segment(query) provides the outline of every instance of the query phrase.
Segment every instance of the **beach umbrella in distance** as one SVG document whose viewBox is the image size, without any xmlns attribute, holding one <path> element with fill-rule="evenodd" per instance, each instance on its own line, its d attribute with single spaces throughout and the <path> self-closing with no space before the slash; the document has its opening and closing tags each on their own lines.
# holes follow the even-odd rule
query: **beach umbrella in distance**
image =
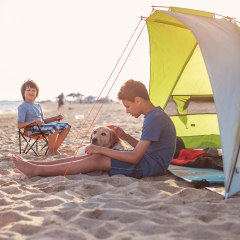
<svg viewBox="0 0 240 240">
<path fill-rule="evenodd" d="M 71 93 L 66 96 L 77 97 L 83 97 L 84 95 L 80 93 Z"/>
<path fill-rule="evenodd" d="M 85 97 L 84 100 L 85 103 L 90 103 L 94 102 L 95 98 L 96 97 L 94 97 L 90 95 L 90 96 Z"/>
<path fill-rule="evenodd" d="M 66 96 L 67 101 L 74 102 L 82 102 L 82 98 L 84 95 L 80 93 L 71 93 Z"/>
</svg>

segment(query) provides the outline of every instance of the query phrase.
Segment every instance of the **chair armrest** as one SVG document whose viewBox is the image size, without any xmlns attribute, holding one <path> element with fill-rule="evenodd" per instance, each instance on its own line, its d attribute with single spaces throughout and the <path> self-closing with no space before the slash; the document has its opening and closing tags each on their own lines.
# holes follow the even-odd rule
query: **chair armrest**
<svg viewBox="0 0 240 240">
<path fill-rule="evenodd" d="M 38 125 L 38 124 L 34 122 L 35 123 L 31 123 L 23 127 L 19 128 L 20 129 L 24 129 L 24 128 Z"/>
</svg>

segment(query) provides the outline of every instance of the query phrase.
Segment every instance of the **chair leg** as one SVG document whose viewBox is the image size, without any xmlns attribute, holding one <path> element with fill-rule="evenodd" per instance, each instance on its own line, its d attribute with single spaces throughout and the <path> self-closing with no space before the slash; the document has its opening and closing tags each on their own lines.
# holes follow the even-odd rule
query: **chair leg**
<svg viewBox="0 0 240 240">
<path fill-rule="evenodd" d="M 25 136 L 22 134 L 21 135 L 24 139 L 26 142 L 26 146 L 23 151 L 24 154 L 27 154 L 31 148 L 37 157 L 38 155 L 36 151 L 35 151 L 33 147 L 34 147 L 34 145 L 38 139 L 38 138 L 35 140 L 33 144 L 30 144 L 31 140 L 31 139 L 30 137 L 28 141 Z"/>
<path fill-rule="evenodd" d="M 32 145 L 29 144 L 29 148 L 28 149 L 25 153 L 27 154 L 28 153 L 30 149 L 37 155 L 35 156 L 39 156 L 35 150 L 34 149 L 34 145 L 38 143 L 37 142 L 39 138 L 39 136 L 33 143 Z M 29 142 L 32 140 L 30 138 Z"/>
<path fill-rule="evenodd" d="M 45 152 L 45 155 L 47 155 L 48 150 L 48 146 Z"/>
<path fill-rule="evenodd" d="M 42 151 L 46 146 L 47 148 L 45 154 L 46 156 L 48 149 L 48 140 L 45 136 L 45 135 L 41 133 L 41 135 L 37 136 L 37 138 L 36 139 L 32 139 L 31 137 L 26 136 L 22 133 L 20 129 L 19 130 L 19 150 L 20 154 L 22 153 L 27 154 L 30 150 L 30 149 L 34 152 L 36 156 L 40 156 L 38 154 L 38 139 L 39 141 L 42 136 L 42 140 L 46 142 L 44 143 L 43 146 L 40 151 Z M 22 143 L 22 137 L 25 142 L 26 142 L 26 146 L 23 146 Z M 31 142 L 34 141 L 33 143 Z M 23 148 L 25 149 L 22 149 Z"/>
<path fill-rule="evenodd" d="M 22 133 L 21 135 L 25 141 L 26 143 L 26 145 L 23 151 L 23 153 L 25 153 L 27 149 L 28 146 L 30 146 L 29 142 L 30 140 L 31 139 L 27 140 L 26 138 Z"/>
<path fill-rule="evenodd" d="M 26 141 L 26 145 L 23 151 L 24 155 L 25 154 L 29 151 L 27 151 L 28 147 L 30 147 L 30 141 L 31 139 L 27 140 Z"/>
</svg>

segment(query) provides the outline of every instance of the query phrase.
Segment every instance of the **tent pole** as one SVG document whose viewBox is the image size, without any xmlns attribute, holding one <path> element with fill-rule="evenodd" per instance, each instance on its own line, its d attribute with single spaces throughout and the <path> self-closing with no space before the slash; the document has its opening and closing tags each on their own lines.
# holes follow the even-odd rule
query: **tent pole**
<svg viewBox="0 0 240 240">
<path fill-rule="evenodd" d="M 240 150 L 240 146 L 239 144 L 236 156 L 233 167 L 231 173 L 231 175 L 229 183 L 227 187 L 227 190 L 225 194 L 225 200 L 227 200 L 229 194 L 229 190 L 232 182 L 233 176 L 236 166 Z"/>
</svg>

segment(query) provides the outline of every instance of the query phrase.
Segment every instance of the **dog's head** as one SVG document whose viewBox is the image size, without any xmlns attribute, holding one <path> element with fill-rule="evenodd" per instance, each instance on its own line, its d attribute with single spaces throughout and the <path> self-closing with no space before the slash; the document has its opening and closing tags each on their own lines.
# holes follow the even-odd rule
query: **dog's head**
<svg viewBox="0 0 240 240">
<path fill-rule="evenodd" d="M 92 144 L 104 147 L 111 148 L 117 143 L 119 142 L 119 138 L 118 137 L 114 131 L 107 127 L 98 127 L 92 131 L 92 133 L 90 137 L 90 143 L 92 143 Z"/>
</svg>

